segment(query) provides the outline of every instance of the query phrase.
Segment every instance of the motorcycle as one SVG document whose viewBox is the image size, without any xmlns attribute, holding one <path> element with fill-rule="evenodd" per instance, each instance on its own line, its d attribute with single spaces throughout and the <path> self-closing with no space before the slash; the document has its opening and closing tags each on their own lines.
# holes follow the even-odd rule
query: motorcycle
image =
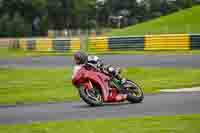
<svg viewBox="0 0 200 133">
<path fill-rule="evenodd" d="M 125 83 L 122 84 L 120 80 L 119 80 L 113 76 L 105 73 L 103 73 L 97 69 L 89 65 L 84 65 L 80 66 L 75 66 L 74 69 L 74 73 L 72 79 L 72 83 L 78 90 L 80 96 L 83 101 L 92 106 L 97 106 L 102 105 L 105 103 L 121 102 L 128 101 L 131 103 L 138 103 L 142 102 L 144 97 L 143 92 L 139 85 L 135 83 L 136 82 L 130 80 L 126 80 Z M 120 94 L 127 94 L 127 95 L 126 99 L 122 100 L 117 100 L 113 98 Z"/>
</svg>

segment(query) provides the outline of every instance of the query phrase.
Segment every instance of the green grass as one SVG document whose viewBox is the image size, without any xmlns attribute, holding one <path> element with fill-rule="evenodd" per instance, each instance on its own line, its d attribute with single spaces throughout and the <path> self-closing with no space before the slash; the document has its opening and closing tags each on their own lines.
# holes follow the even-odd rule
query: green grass
<svg viewBox="0 0 200 133">
<path fill-rule="evenodd" d="M 175 51 L 176 50 L 170 51 L 133 51 L 114 51 L 100 52 L 88 50 L 88 54 L 105 55 L 111 55 L 115 54 L 120 55 L 118 54 L 125 55 L 129 55 L 127 54 L 134 55 L 198 55 L 200 54 L 200 50 L 192 50 L 188 51 L 184 50 L 183 51 L 179 50 Z M 0 59 L 3 58 L 15 58 L 32 57 L 49 56 L 71 56 L 74 54 L 71 52 L 62 53 L 56 52 L 46 52 L 30 51 L 26 51 L 18 49 L 12 49 L 0 48 Z"/>
<path fill-rule="evenodd" d="M 62 56 L 60 55 L 65 56 L 72 55 L 72 52 L 61 53 L 57 52 L 47 52 L 31 51 L 26 51 L 19 49 L 12 49 L 4 48 L 0 48 L 0 58 L 13 58 L 18 57 L 16 58 L 22 57 L 33 56 L 31 57 L 38 56 Z"/>
<path fill-rule="evenodd" d="M 72 100 L 77 99 L 75 90 L 72 86 L 70 76 L 71 78 L 71 69 L 55 69 L 57 68 L 51 69 L 46 68 L 42 69 L 19 69 L 1 68 L 0 71 L 0 85 L 1 83 L 0 90 L 0 104 L 8 104 L 25 103 L 46 102 L 52 102 L 59 101 Z"/>
<path fill-rule="evenodd" d="M 7 125 L 0 125 L 0 132 L 5 133 L 13 133 L 17 132 L 22 133 L 72 133 L 70 132 L 79 133 L 199 133 L 200 129 L 199 122 L 200 124 L 200 115 L 190 115 L 182 116 L 184 115 L 179 115 L 177 116 L 162 116 L 138 118 L 125 118 L 121 119 L 117 118 L 113 119 L 108 119 L 86 120 L 72 120 L 56 122 L 38 123 L 27 124 Z"/>
<path fill-rule="evenodd" d="M 199 81 L 200 73 L 200 69 L 196 69 L 172 68 L 131 68 L 126 70 L 125 69 L 124 74 L 129 78 L 136 81 L 142 87 L 146 93 L 151 93 L 158 92 L 162 89 L 173 89 L 187 87 L 200 86 L 200 79 Z"/>
<path fill-rule="evenodd" d="M 117 51 L 113 50 L 115 51 L 98 52 L 96 51 L 97 52 L 93 51 L 90 51 L 89 54 L 104 55 L 198 55 L 200 54 L 200 50 L 175 50 L 171 51 L 169 50 L 161 51 L 163 50 L 159 51 L 160 50 L 154 51 L 138 51 L 134 50 L 128 51 Z"/>
<path fill-rule="evenodd" d="M 29 103 L 52 102 L 57 102 L 77 100 L 79 99 L 76 89 L 72 86 L 71 81 L 71 74 L 72 76 L 71 68 L 37 68 L 33 69 L 7 68 L 0 68 L 0 105 L 7 104 Z M 154 93 L 159 92 L 160 89 L 170 89 L 186 87 L 200 86 L 200 79 L 199 81 L 200 73 L 200 69 L 196 69 L 170 68 L 129 68 L 124 70 L 124 75 L 128 75 L 127 78 L 134 80 L 141 85 L 145 92 L 146 93 Z"/>
<path fill-rule="evenodd" d="M 112 32 L 108 34 L 111 36 L 127 36 L 136 35 L 153 34 L 180 33 L 200 33 L 200 19 L 197 18 L 199 18 L 200 6 L 195 6 L 192 8 L 188 9 L 177 12 L 167 16 L 165 16 L 139 24 L 125 28 L 121 29 L 118 29 L 111 31 Z"/>
<path fill-rule="evenodd" d="M 10 49 L 0 48 L 0 59 L 3 58 L 16 58 L 31 57 L 48 56 L 71 56 L 73 54 L 72 52 L 66 53 L 48 52 L 26 51 L 14 49 Z M 90 51 L 88 52 L 89 54 L 104 55 L 118 54 L 125 55 L 129 54 L 134 55 L 198 55 L 200 54 L 200 50 L 184 51 L 180 51 L 180 50 L 178 51 L 145 51 L 116 51 L 100 52 Z"/>
</svg>

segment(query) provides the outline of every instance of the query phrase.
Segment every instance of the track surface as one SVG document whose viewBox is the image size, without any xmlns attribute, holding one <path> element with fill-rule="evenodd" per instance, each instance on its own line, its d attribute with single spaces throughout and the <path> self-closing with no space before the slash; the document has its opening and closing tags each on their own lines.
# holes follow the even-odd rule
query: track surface
<svg viewBox="0 0 200 133">
<path fill-rule="evenodd" d="M 70 119 L 83 119 L 106 118 L 110 118 L 115 117 L 122 118 L 120 117 L 139 116 L 143 116 L 148 115 L 152 116 L 157 115 L 168 115 L 185 114 L 200 113 L 200 93 L 194 92 L 196 93 L 183 93 L 163 94 L 149 95 L 145 96 L 144 102 L 139 104 L 131 104 L 123 103 L 116 105 L 107 105 L 100 107 L 90 107 L 83 102 L 61 103 L 53 104 L 27 105 L 0 107 L 0 123 L 6 123 L 10 124 L 17 123 L 29 123 L 35 121 L 59 120 Z"/>
<path fill-rule="evenodd" d="M 112 64 L 123 67 L 139 66 L 158 67 L 189 67 L 196 68 L 200 67 L 200 55 L 104 55 L 106 56 L 101 56 L 104 60 L 105 63 Z M 6 66 L 15 67 L 62 67 L 71 66 L 73 65 L 72 58 L 73 57 L 65 56 L 51 56 L 47 57 L 30 57 L 14 59 L 0 59 L 0 67 L 8 67 Z"/>
<path fill-rule="evenodd" d="M 200 92 L 194 92 L 192 93 L 176 93 L 168 94 L 168 93 L 153 95 L 149 95 L 145 96 L 144 102 L 139 104 L 129 104 L 107 105 L 100 107 L 93 108 L 89 107 L 83 102 L 60 103 L 50 104 L 29 105 L 7 106 L 0 106 L 0 123 L 6 123 L 10 124 L 15 123 L 28 123 L 34 121 L 62 120 L 69 119 L 93 119 L 97 118 L 118 117 L 138 116 L 153 115 L 168 115 L 185 114 L 200 113 Z M 123 67 L 139 66 L 156 67 L 183 67 L 200 68 L 200 55 L 170 55 L 166 56 L 158 55 L 107 55 L 102 57 L 106 63 L 112 64 Z M 0 67 L 63 67 L 72 66 L 72 57 L 56 56 L 52 56 L 50 57 L 30 57 L 14 59 L 0 59 Z"/>
</svg>

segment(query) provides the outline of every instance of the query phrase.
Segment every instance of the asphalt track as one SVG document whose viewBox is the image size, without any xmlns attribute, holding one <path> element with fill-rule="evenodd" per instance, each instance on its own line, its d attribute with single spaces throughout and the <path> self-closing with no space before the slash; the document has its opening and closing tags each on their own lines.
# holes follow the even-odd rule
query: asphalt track
<svg viewBox="0 0 200 133">
<path fill-rule="evenodd" d="M 65 103 L 43 104 L 24 105 L 10 106 L 0 106 L 0 124 L 28 123 L 36 121 L 47 121 L 75 119 L 94 119 L 98 118 L 127 117 L 143 116 L 166 115 L 189 114 L 200 114 L 200 92 L 189 92 L 187 93 L 166 93 L 151 95 L 145 95 L 144 103 L 136 104 L 130 104 L 124 103 L 120 104 L 108 105 L 93 108 L 88 106 L 83 102 L 69 102 Z M 137 66 L 154 67 L 183 67 L 200 68 L 200 55 L 179 55 L 175 56 L 147 55 L 143 55 L 109 56 L 107 55 L 103 57 L 105 59 L 105 63 L 108 63 L 123 67 Z M 15 59 L 0 59 L 0 67 L 65 67 L 72 66 L 72 61 L 71 57 L 67 57 L 61 56 L 57 57 L 30 57 Z"/>
<path fill-rule="evenodd" d="M 116 66 L 125 67 L 183 67 L 200 68 L 200 55 L 105 55 L 100 57 L 106 62 L 104 63 L 113 64 Z M 63 67 L 72 66 L 73 64 L 72 57 L 66 56 L 50 56 L 46 57 L 45 56 L 41 57 L 29 57 L 13 59 L 0 59 L 0 67 Z"/>
<path fill-rule="evenodd" d="M 50 121 L 59 120 L 82 119 L 86 119 L 107 118 L 111 118 L 116 117 L 114 118 L 131 117 L 147 116 L 166 115 L 189 114 L 196 114 L 200 113 L 200 93 L 196 92 L 194 93 L 180 93 L 166 94 L 146 95 L 143 103 L 137 104 L 132 104 L 124 103 L 111 105 L 107 105 L 100 107 L 90 107 L 83 102 L 59 103 L 53 104 L 27 105 L 11 106 L 0 107 L 0 124 L 5 123 L 9 124 L 20 123 L 30 123 L 36 121 Z"/>
</svg>

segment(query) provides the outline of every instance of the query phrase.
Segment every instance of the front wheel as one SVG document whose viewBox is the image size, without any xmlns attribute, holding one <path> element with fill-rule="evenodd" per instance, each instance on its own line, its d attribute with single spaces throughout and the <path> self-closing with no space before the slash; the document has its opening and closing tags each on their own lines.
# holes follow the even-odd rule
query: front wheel
<svg viewBox="0 0 200 133">
<path fill-rule="evenodd" d="M 139 103 L 143 101 L 144 97 L 143 91 L 142 90 L 139 85 L 134 82 L 130 80 L 127 80 L 125 84 L 124 85 L 124 90 L 125 88 L 128 93 L 127 98 L 127 99 L 129 102 L 134 103 Z"/>
<path fill-rule="evenodd" d="M 99 106 L 103 104 L 103 100 L 100 92 L 95 86 L 92 87 L 95 87 L 91 89 L 87 89 L 83 86 L 81 86 L 78 88 L 80 96 L 83 100 L 84 101 L 88 104 L 92 106 Z"/>
</svg>

